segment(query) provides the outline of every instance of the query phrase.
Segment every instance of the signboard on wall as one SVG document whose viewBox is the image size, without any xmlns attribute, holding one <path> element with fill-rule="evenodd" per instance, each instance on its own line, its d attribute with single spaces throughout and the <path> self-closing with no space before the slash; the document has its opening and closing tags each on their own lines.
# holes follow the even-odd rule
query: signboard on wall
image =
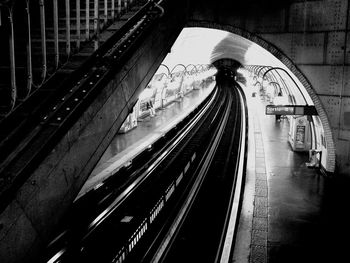
<svg viewBox="0 0 350 263">
<path fill-rule="evenodd" d="M 294 115 L 294 110 L 293 106 L 283 106 L 267 105 L 266 108 L 266 115 Z"/>
<path fill-rule="evenodd" d="M 303 105 L 266 105 L 266 115 L 318 115 L 315 106 Z"/>
</svg>

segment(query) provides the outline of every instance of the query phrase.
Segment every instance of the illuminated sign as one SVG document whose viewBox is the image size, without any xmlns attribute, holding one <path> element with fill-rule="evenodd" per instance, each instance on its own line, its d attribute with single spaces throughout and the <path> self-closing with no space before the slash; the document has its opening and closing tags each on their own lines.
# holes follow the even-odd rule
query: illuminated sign
<svg viewBox="0 0 350 263">
<path fill-rule="evenodd" d="M 316 110 L 314 106 L 304 105 L 267 105 L 266 108 L 266 115 L 318 115 Z"/>
</svg>

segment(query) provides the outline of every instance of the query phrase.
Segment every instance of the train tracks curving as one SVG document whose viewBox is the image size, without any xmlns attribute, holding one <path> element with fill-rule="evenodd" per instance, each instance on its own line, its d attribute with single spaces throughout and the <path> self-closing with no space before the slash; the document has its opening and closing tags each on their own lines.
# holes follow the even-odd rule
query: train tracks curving
<svg viewBox="0 0 350 263">
<path fill-rule="evenodd" d="M 230 223 L 231 211 L 234 205 L 234 194 L 240 189 L 240 185 L 236 186 L 238 176 L 242 177 L 242 169 L 240 160 L 244 159 L 244 124 L 245 115 L 241 97 L 233 82 L 218 86 L 212 97 L 208 98 L 195 112 L 143 153 L 143 158 L 137 157 L 115 175 L 109 178 L 102 186 L 91 192 L 76 203 L 59 233 L 49 246 L 44 261 L 51 262 L 86 262 L 194 262 L 215 262 L 221 259 L 227 241 L 226 234 Z"/>
<path fill-rule="evenodd" d="M 246 141 L 245 134 L 245 111 L 240 98 L 239 90 L 235 84 L 231 83 L 224 83 L 222 88 L 230 90 L 230 101 L 228 102 L 226 110 L 216 136 L 217 141 L 214 141 L 210 154 L 208 154 L 202 164 L 196 170 L 198 186 L 194 185 L 191 191 L 194 197 L 187 197 L 186 202 L 182 205 L 181 209 L 183 216 L 177 216 L 176 223 L 173 223 L 173 233 L 169 232 L 163 242 L 168 244 L 154 255 L 151 262 L 228 262 L 231 254 L 234 243 L 235 230 L 238 223 L 238 206 L 240 201 L 245 154 L 245 145 Z"/>
</svg>

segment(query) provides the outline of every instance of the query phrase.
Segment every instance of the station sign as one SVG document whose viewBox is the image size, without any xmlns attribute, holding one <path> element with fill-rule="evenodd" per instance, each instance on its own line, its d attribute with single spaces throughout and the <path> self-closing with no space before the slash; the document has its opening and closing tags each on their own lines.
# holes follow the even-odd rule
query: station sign
<svg viewBox="0 0 350 263">
<path fill-rule="evenodd" d="M 315 106 L 303 105 L 267 105 L 266 108 L 266 115 L 318 115 Z"/>
</svg>

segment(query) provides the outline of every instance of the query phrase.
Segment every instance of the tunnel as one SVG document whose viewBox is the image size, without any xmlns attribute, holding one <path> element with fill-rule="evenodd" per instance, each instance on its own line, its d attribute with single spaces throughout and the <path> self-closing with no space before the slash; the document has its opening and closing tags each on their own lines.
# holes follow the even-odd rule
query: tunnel
<svg viewBox="0 0 350 263">
<path fill-rule="evenodd" d="M 223 68 L 231 68 L 237 81 L 268 86 L 288 95 L 290 106 L 306 106 L 316 111 L 306 118 L 310 142 L 305 149 L 321 151 L 320 166 L 325 176 L 349 175 L 349 149 L 348 56 L 348 29 L 349 1 L 252 1 L 236 3 L 224 0 L 218 5 L 211 1 L 111 1 L 22 1 L 0 1 L 0 33 L 5 36 L 0 41 L 1 52 L 0 115 L 0 151 L 1 245 L 0 254 L 9 254 L 8 261 L 21 260 L 44 245 L 62 216 L 71 204 L 128 116 L 139 102 L 139 96 L 152 81 L 155 75 L 197 71 L 197 65 L 214 64 L 221 73 Z M 194 52 L 207 60 L 194 62 L 185 59 L 190 58 L 186 53 L 182 61 L 176 60 L 177 52 L 176 40 L 179 35 L 184 37 L 178 46 L 195 45 Z M 220 36 L 208 39 L 204 36 L 214 31 Z"/>
</svg>

